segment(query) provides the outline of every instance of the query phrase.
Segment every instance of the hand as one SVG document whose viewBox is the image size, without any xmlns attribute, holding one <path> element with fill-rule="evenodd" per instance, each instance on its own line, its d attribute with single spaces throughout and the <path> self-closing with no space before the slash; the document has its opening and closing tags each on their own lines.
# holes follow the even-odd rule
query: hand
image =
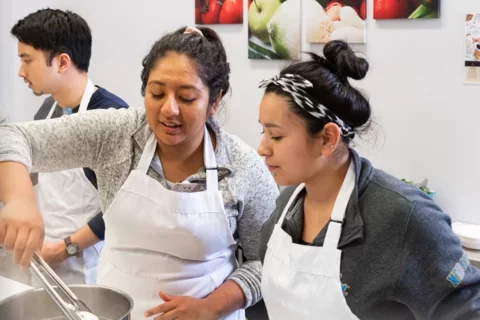
<svg viewBox="0 0 480 320">
<path fill-rule="evenodd" d="M 146 311 L 145 313 L 145 317 L 150 317 L 159 314 L 161 314 L 153 319 L 156 320 L 195 320 L 199 319 L 206 320 L 218 320 L 219 318 L 213 306 L 210 305 L 206 299 L 198 299 L 186 296 L 170 296 L 160 291 L 159 296 L 164 302 L 164 303 Z"/>
<path fill-rule="evenodd" d="M 48 263 L 53 269 L 69 258 L 66 252 L 66 247 L 64 241 L 56 242 L 51 242 L 45 241 L 40 254 L 47 264 Z"/>
<path fill-rule="evenodd" d="M 40 250 L 42 246 L 44 237 L 44 226 L 43 221 L 34 201 L 24 200 L 12 200 L 6 204 L 4 208 L 0 211 L 0 243 L 8 252 L 13 250 L 15 263 L 20 265 L 21 269 L 27 269 L 35 251 Z"/>
</svg>

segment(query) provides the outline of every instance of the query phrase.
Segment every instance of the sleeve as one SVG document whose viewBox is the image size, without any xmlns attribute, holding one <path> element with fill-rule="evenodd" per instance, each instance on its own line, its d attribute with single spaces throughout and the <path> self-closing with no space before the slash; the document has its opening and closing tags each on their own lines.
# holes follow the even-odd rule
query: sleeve
<svg viewBox="0 0 480 320">
<path fill-rule="evenodd" d="M 116 151 L 119 145 L 130 140 L 131 133 L 135 130 L 138 115 L 135 109 L 124 109 L 118 110 L 110 109 L 108 110 L 96 110 L 50 120 L 44 120 L 13 124 L 0 125 L 0 162 L 11 161 L 22 163 L 30 170 L 37 172 L 50 172 L 82 167 L 87 167 L 93 170 L 116 163 L 118 161 L 123 161 L 130 155 L 117 155 Z"/>
<path fill-rule="evenodd" d="M 459 238 L 452 232 L 450 217 L 430 200 L 415 202 L 411 215 L 409 223 L 406 230 L 404 246 L 394 294 L 396 300 L 408 306 L 417 318 L 441 320 L 480 319 L 480 271 L 471 265 L 461 245 Z"/>
<path fill-rule="evenodd" d="M 103 218 L 103 214 L 100 212 L 89 221 L 88 224 L 89 227 L 96 236 L 98 238 L 103 241 L 104 240 L 105 230 L 105 224 Z"/>
<path fill-rule="evenodd" d="M 278 188 L 271 175 L 266 168 L 260 157 L 255 155 L 242 171 L 238 171 L 235 173 L 242 176 L 238 178 L 244 181 L 245 188 L 243 202 L 243 210 L 239 213 L 238 230 L 239 239 L 247 261 L 242 264 L 238 269 L 233 272 L 229 279 L 235 281 L 242 289 L 246 298 L 246 304 L 245 308 L 257 303 L 262 297 L 261 290 L 261 283 L 262 265 L 259 256 L 258 250 L 259 246 L 260 230 L 262 226 L 269 218 L 275 207 L 275 201 L 279 193 Z"/>
<path fill-rule="evenodd" d="M 6 123 L 10 122 L 9 116 L 3 111 L 0 108 L 0 124 Z"/>
</svg>

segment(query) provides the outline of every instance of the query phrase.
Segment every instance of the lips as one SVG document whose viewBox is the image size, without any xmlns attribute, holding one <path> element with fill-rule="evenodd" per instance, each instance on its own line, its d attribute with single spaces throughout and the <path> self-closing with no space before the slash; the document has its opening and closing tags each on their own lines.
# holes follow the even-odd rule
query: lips
<svg viewBox="0 0 480 320">
<path fill-rule="evenodd" d="M 267 164 L 268 169 L 271 171 L 273 171 L 279 168 L 279 166 L 274 166 Z"/>
<path fill-rule="evenodd" d="M 169 134 L 174 134 L 179 132 L 182 125 L 178 123 L 172 122 L 162 122 L 160 121 L 161 126 L 164 131 Z"/>
</svg>

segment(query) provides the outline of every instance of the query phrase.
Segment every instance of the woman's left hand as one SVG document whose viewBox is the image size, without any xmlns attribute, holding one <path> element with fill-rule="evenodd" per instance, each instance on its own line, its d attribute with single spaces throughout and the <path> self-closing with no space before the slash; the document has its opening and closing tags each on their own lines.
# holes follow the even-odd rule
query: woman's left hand
<svg viewBox="0 0 480 320">
<path fill-rule="evenodd" d="M 219 317 L 213 307 L 204 299 L 198 299 L 186 296 L 172 296 L 168 295 L 161 291 L 159 294 L 164 303 L 146 311 L 144 316 L 149 317 L 156 315 L 160 315 L 154 318 L 154 320 L 195 320 L 199 319 L 206 320 L 218 320 Z"/>
</svg>

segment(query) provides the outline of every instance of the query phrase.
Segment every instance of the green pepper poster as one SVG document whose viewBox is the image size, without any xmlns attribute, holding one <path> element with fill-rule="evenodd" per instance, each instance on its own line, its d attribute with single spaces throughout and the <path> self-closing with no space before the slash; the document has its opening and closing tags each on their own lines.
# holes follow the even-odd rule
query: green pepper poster
<svg viewBox="0 0 480 320">
<path fill-rule="evenodd" d="M 294 60 L 299 59 L 300 55 L 301 37 L 301 0 L 248 0 L 248 59 L 255 59 L 284 60 Z"/>
<path fill-rule="evenodd" d="M 374 19 L 417 19 L 440 18 L 440 0 L 374 0 Z"/>
</svg>

